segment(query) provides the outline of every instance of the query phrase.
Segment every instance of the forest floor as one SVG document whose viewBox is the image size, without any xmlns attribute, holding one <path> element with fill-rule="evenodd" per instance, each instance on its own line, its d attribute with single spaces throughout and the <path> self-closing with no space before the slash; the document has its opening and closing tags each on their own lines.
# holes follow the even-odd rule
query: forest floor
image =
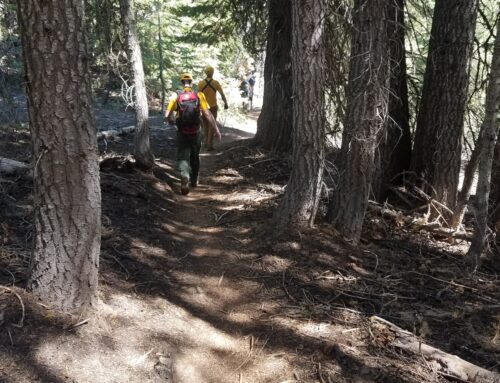
<svg viewBox="0 0 500 383">
<path fill-rule="evenodd" d="M 174 170 L 175 130 L 161 125 L 160 118 L 152 118 L 152 147 L 157 159 L 153 173 L 137 172 L 130 163 L 131 136 L 111 141 L 100 165 L 103 203 L 103 232 L 100 271 L 99 307 L 96 316 L 76 318 L 58 313 L 32 300 L 24 287 L 33 234 L 31 185 L 28 180 L 1 178 L 0 219 L 0 382 L 117 382 L 233 383 L 337 382 L 450 382 L 446 376 L 424 358 L 397 350 L 390 345 L 391 332 L 378 328 L 372 319 L 377 316 L 419 335 L 422 341 L 488 369 L 500 372 L 500 266 L 486 262 L 474 276 L 465 272 L 460 265 L 466 243 L 443 241 L 375 215 L 369 216 L 361 246 L 354 247 L 340 239 L 329 225 L 319 220 L 314 229 L 277 234 L 271 218 L 288 179 L 288 160 L 250 146 L 257 113 L 251 113 L 241 126 L 223 127 L 223 141 L 214 152 L 203 152 L 200 185 L 187 196 L 180 196 L 178 179 Z M 29 136 L 25 130 L 14 129 L 1 132 L 2 156 L 20 160 L 29 160 Z"/>
</svg>

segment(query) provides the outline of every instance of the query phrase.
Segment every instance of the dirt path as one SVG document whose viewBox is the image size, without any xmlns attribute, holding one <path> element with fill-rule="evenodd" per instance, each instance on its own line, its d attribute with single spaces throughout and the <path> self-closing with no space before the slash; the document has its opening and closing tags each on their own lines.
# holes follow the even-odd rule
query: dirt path
<svg viewBox="0 0 500 383">
<path fill-rule="evenodd" d="M 179 268 L 170 272 L 170 277 L 176 280 L 178 298 L 182 300 L 182 305 L 188 307 L 189 313 L 179 330 L 182 334 L 174 359 L 174 382 L 265 382 L 286 380 L 286 376 L 291 377 L 288 363 L 281 357 L 272 356 L 265 347 L 267 334 L 261 339 L 258 334 L 250 334 L 245 328 L 256 325 L 256 320 L 265 308 L 265 304 L 259 296 L 260 284 L 247 279 L 248 272 L 238 264 L 247 261 L 248 255 L 242 247 L 246 235 L 224 227 L 221 223 L 235 218 L 243 196 L 231 191 L 231 178 L 216 172 L 215 162 L 216 154 L 205 153 L 202 157 L 202 183 L 186 197 L 181 197 L 180 206 L 176 220 L 167 226 L 173 238 L 185 243 L 183 259 L 179 261 Z"/>
<path fill-rule="evenodd" d="M 101 184 L 103 192 L 103 233 L 100 272 L 100 304 L 97 316 L 82 319 L 64 316 L 33 302 L 21 287 L 16 290 L 24 304 L 24 312 L 16 296 L 0 291 L 0 382 L 100 383 L 145 382 L 206 383 L 261 383 L 400 382 L 427 383 L 448 381 L 418 357 L 400 354 L 387 346 L 387 333 L 377 334 L 368 317 L 377 314 L 411 331 L 419 314 L 425 316 L 428 342 L 488 368 L 496 368 L 498 357 L 498 287 L 496 271 L 481 270 L 476 279 L 461 275 L 459 245 L 446 251 L 380 223 L 377 216 L 369 230 L 383 239 L 355 248 L 336 239 L 330 226 L 319 223 L 314 230 L 292 233 L 275 242 L 270 218 L 288 176 L 287 162 L 235 141 L 250 137 L 247 120 L 240 123 L 239 129 L 224 128 L 224 143 L 213 153 L 203 152 L 200 185 L 187 196 L 181 196 L 173 162 L 175 147 L 174 130 L 162 127 L 159 122 L 152 129 L 153 150 L 157 157 L 154 174 L 144 174 L 131 169 L 124 158 L 101 170 Z M 18 181 L 6 190 L 20 208 L 0 225 L 0 285 L 24 286 L 32 228 L 28 217 L 32 185 Z M 111 143 L 111 159 L 131 152 L 131 137 Z M 29 153 L 28 145 L 16 149 L 19 156 Z M 254 125 L 259 111 L 248 116 Z M 23 314 L 24 326 L 17 326 Z"/>
</svg>

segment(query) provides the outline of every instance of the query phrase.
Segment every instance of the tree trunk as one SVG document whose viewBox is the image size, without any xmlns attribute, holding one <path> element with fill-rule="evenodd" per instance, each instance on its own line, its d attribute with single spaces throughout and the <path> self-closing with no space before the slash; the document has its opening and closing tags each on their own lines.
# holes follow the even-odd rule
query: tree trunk
<svg viewBox="0 0 500 383">
<path fill-rule="evenodd" d="M 264 73 L 264 93 L 262 110 L 258 119 L 257 132 L 254 139 L 255 143 L 267 149 L 276 151 L 287 152 L 291 151 L 292 143 L 292 74 L 290 53 L 292 44 L 292 19 L 291 0 L 270 0 L 268 33 Z"/>
<path fill-rule="evenodd" d="M 134 156 L 139 167 L 145 169 L 151 169 L 154 164 L 154 157 L 150 149 L 149 128 L 149 114 L 141 51 L 135 24 L 135 20 L 133 10 L 133 0 L 120 0 L 120 8 L 123 30 L 126 40 L 127 52 L 129 63 L 131 82 L 134 87 L 134 102 L 136 114 L 136 128 L 134 140 Z"/>
<path fill-rule="evenodd" d="M 276 213 L 277 220 L 281 227 L 292 225 L 299 227 L 305 227 L 313 225 L 319 202 L 322 185 L 322 177 L 324 165 L 325 115 L 323 80 L 323 73 L 325 60 L 323 39 L 324 28 L 325 6 L 324 0 L 292 0 L 292 54 L 293 94 L 298 95 L 293 100 L 293 166 L 286 190 Z"/>
<path fill-rule="evenodd" d="M 478 0 L 437 0 L 435 6 L 421 102 L 417 120 L 417 126 L 411 168 L 415 175 L 416 184 L 436 200 L 453 210 L 456 205 L 462 149 L 462 137 L 465 105 L 467 98 L 468 76 L 467 70 L 471 52 Z"/>
<path fill-rule="evenodd" d="M 498 131 L 497 112 L 499 107 L 500 87 L 500 23 L 497 23 L 497 31 L 492 59 L 491 70 L 487 89 L 486 98 L 485 118 L 481 128 L 481 132 L 478 144 L 480 148 L 478 182 L 476 194 L 475 209 L 475 230 L 472 242 L 466 257 L 466 261 L 475 269 L 479 263 L 479 258 L 484 248 L 486 239 L 486 231 L 488 224 L 488 204 L 492 166 Z"/>
<path fill-rule="evenodd" d="M 497 143 L 496 143 L 494 159 L 492 166 L 492 170 L 490 188 L 489 213 L 489 224 L 490 226 L 496 234 L 496 242 L 500 247 L 500 140 L 497 136 Z"/>
<path fill-rule="evenodd" d="M 397 0 L 389 2 L 387 13 L 388 20 L 387 25 L 387 31 L 389 38 L 389 55 L 391 75 L 390 83 L 389 104 L 387 124 L 387 128 L 380 131 L 379 144 L 377 149 L 375 162 L 377 165 L 376 174 L 373 179 L 372 188 L 376 200 L 382 201 L 386 198 L 388 187 L 392 184 L 401 184 L 404 178 L 404 173 L 409 170 L 411 155 L 411 135 L 409 123 L 409 112 L 406 67 L 405 40 L 404 13 L 404 6 L 405 0 Z"/>
<path fill-rule="evenodd" d="M 84 29 L 84 4 L 82 0 L 55 1 L 17 0 L 18 14 L 23 48 L 33 151 L 35 222 L 35 246 L 30 268 L 28 287 L 36 297 L 60 310 L 71 312 L 79 312 L 95 305 L 97 299 L 98 267 L 100 240 L 100 225 L 101 207 L 96 132 L 91 105 L 92 101 Z"/>
<path fill-rule="evenodd" d="M 166 107 L 165 100 L 166 102 L 166 91 L 164 74 L 163 59 L 163 46 L 161 28 L 162 30 L 161 17 L 161 1 L 157 5 L 157 9 L 158 31 L 158 42 L 159 64 L 159 75 L 161 87 L 161 115 L 164 116 Z"/>
<path fill-rule="evenodd" d="M 328 211 L 327 218 L 346 239 L 357 243 L 361 235 L 362 226 L 368 202 L 370 187 L 375 169 L 374 161 L 378 138 L 381 134 L 381 130 L 385 129 L 388 111 L 390 71 L 389 59 L 387 53 L 389 46 L 387 31 L 387 0 L 355 0 L 353 17 L 353 32 L 349 79 L 347 94 L 347 116 L 343 138 L 340 161 L 342 165 L 340 178 Z"/>
<path fill-rule="evenodd" d="M 481 131 L 479 137 L 472 152 L 470 159 L 465 168 L 464 174 L 464 178 L 462 188 L 458 194 L 457 201 L 456 205 L 450 220 L 450 228 L 455 229 L 455 230 L 461 225 L 470 196 L 475 174 L 478 166 L 479 161 L 481 137 Z"/>
</svg>

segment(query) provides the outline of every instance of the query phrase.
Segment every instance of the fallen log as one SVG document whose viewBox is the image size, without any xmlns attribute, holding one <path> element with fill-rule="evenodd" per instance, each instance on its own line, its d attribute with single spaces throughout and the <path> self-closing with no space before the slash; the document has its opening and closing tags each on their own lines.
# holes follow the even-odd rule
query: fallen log
<svg viewBox="0 0 500 383">
<path fill-rule="evenodd" d="M 30 165 L 23 162 L 18 161 L 2 157 L 0 157 L 0 174 L 10 175 L 17 176 L 23 176 L 32 177 L 32 171 Z"/>
<path fill-rule="evenodd" d="M 112 140 L 116 138 L 116 137 L 123 136 L 127 135 L 131 133 L 135 130 L 135 126 L 130 126 L 121 128 L 117 129 L 113 129 L 104 131 L 98 131 L 97 133 L 97 137 L 98 141 L 103 140 Z"/>
<path fill-rule="evenodd" d="M 500 374 L 492 371 L 487 370 L 464 360 L 455 355 L 450 354 L 421 342 L 415 335 L 382 318 L 375 316 L 370 317 L 371 324 L 370 331 L 376 336 L 381 333 L 385 339 L 388 339 L 386 334 L 388 329 L 395 335 L 385 344 L 402 350 L 409 353 L 421 356 L 428 362 L 435 362 L 431 364 L 438 372 L 444 375 L 464 382 L 485 383 L 500 383 Z"/>
</svg>

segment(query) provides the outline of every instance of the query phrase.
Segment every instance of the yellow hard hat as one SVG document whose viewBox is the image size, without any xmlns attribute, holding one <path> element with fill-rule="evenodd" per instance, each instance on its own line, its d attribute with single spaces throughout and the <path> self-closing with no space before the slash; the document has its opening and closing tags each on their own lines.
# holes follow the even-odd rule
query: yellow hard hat
<svg viewBox="0 0 500 383">
<path fill-rule="evenodd" d="M 187 72 L 184 72 L 180 74 L 180 81 L 192 81 L 193 79 L 191 74 Z"/>
<path fill-rule="evenodd" d="M 207 76 L 212 76 L 214 73 L 214 68 L 211 66 L 209 65 L 205 67 L 204 71 Z"/>
</svg>

